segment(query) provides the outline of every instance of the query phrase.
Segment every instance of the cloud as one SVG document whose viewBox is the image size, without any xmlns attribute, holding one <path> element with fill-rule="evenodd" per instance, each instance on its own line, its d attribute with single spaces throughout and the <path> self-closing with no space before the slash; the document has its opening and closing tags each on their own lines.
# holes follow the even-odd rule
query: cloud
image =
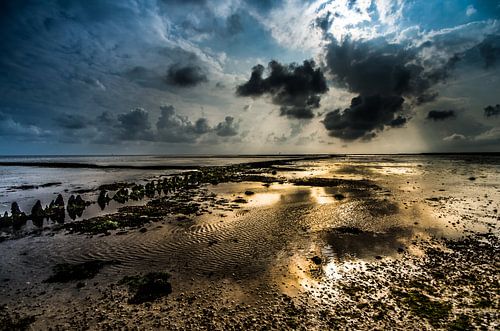
<svg viewBox="0 0 500 331">
<path fill-rule="evenodd" d="M 135 66 L 125 71 L 122 76 L 143 87 L 157 89 L 163 91 L 168 90 L 169 86 L 188 87 L 192 87 L 204 82 L 208 82 L 208 74 L 207 65 L 194 53 L 178 48 L 173 48 L 163 47 L 156 52 L 159 56 L 161 61 L 165 62 L 166 66 L 161 64 L 151 68 L 143 66 Z"/>
<path fill-rule="evenodd" d="M 400 115 L 399 115 L 390 122 L 389 125 L 390 126 L 394 128 L 398 128 L 402 127 L 407 123 L 408 119 L 409 118 L 404 117 Z"/>
<path fill-rule="evenodd" d="M 338 109 L 328 113 L 323 122 L 331 136 L 346 140 L 359 139 L 368 139 L 379 131 L 404 125 L 409 119 L 395 112 L 403 110 L 403 103 L 394 109 L 394 102 L 381 102 L 376 106 L 358 106 L 358 100 L 377 100 L 372 97 L 382 100 L 403 100 L 409 106 L 404 109 L 413 112 L 413 107 L 435 101 L 438 97 L 437 86 L 447 81 L 463 58 L 465 53 L 483 43 L 483 57 L 487 56 L 490 66 L 496 58 L 496 49 L 486 36 L 497 28 L 497 23 L 472 23 L 453 28 L 425 33 L 416 28 L 413 34 L 401 34 L 398 38 L 382 37 L 359 39 L 348 37 L 338 41 L 328 35 L 329 44 L 325 46 L 325 72 L 331 76 L 335 85 L 357 94 L 355 105 L 342 112 Z M 447 113 L 441 113 L 430 112 L 429 119 L 437 120 L 452 116 Z M 341 122 L 335 124 L 335 119 Z"/>
<path fill-rule="evenodd" d="M 471 16 L 477 13 L 477 12 L 476 8 L 472 5 L 468 5 L 470 6 L 467 6 L 466 10 L 466 14 L 467 16 Z"/>
<path fill-rule="evenodd" d="M 137 108 L 115 115 L 106 111 L 94 118 L 90 119 L 82 116 L 62 115 L 55 120 L 64 131 L 57 132 L 58 140 L 62 142 L 82 142 L 86 140 L 95 144 L 118 144 L 131 141 L 161 142 L 168 143 L 191 144 L 197 143 L 202 136 L 209 135 L 223 137 L 232 137 L 239 134 L 239 121 L 228 115 L 223 121 L 211 126 L 207 118 L 201 117 L 193 121 L 186 116 L 180 115 L 172 105 L 165 105 L 160 107 L 160 114 L 153 127 L 149 112 L 142 108 Z M 23 127 L 7 119 L 7 124 L 1 122 L 4 117 L 0 117 L 0 130 L 7 127 L 11 134 L 22 129 L 21 133 L 26 134 L 27 129 L 34 130 L 34 127 Z M 41 134 L 41 130 L 37 129 L 34 133 Z"/>
<path fill-rule="evenodd" d="M 484 61 L 486 69 L 495 66 L 497 62 L 500 58 L 500 35 L 490 35 L 483 41 L 477 46 L 480 54 Z"/>
<path fill-rule="evenodd" d="M 454 141 L 462 141 L 467 140 L 467 137 L 461 134 L 455 133 L 454 133 L 451 135 L 443 138 L 443 141 L 451 142 Z"/>
<path fill-rule="evenodd" d="M 500 142 L 500 127 L 495 127 L 488 130 L 474 137 L 474 140 L 478 141 L 489 142 Z"/>
<path fill-rule="evenodd" d="M 238 133 L 239 127 L 239 123 L 234 121 L 234 118 L 230 116 L 226 116 L 224 121 L 217 124 L 217 125 L 214 129 L 217 135 L 223 137 L 236 136 Z"/>
<path fill-rule="evenodd" d="M 163 142 L 178 143 L 182 142 L 189 143 L 193 143 L 202 135 L 210 131 L 211 129 L 206 118 L 199 118 L 194 124 L 186 117 L 178 114 L 173 106 L 169 105 L 170 106 L 160 106 L 161 114 L 156 124 L 157 132 L 157 140 Z"/>
<path fill-rule="evenodd" d="M 55 122 L 61 127 L 66 129 L 77 130 L 85 128 L 89 125 L 89 120 L 85 117 L 81 115 L 77 114 L 63 114 L 55 118 Z"/>
<path fill-rule="evenodd" d="M 484 108 L 484 115 L 487 117 L 499 116 L 500 114 L 500 104 L 494 105 L 496 106 L 488 105 L 488 106 Z"/>
<path fill-rule="evenodd" d="M 436 121 L 441 121 L 452 118 L 456 117 L 456 112 L 453 110 L 432 110 L 428 112 L 426 119 Z"/>
<path fill-rule="evenodd" d="M 188 65 L 174 64 L 168 69 L 167 80 L 170 84 L 175 85 L 182 87 L 190 87 L 195 86 L 203 82 L 207 82 L 208 80 L 207 75 L 201 67 L 197 65 Z"/>
<path fill-rule="evenodd" d="M 330 136 L 338 138 L 347 141 L 353 140 L 361 138 L 365 140 L 369 140 L 376 136 L 377 132 L 382 131 L 385 125 L 390 125 L 393 127 L 400 127 L 406 122 L 406 118 L 396 114 L 402 110 L 403 98 L 398 96 L 387 96 L 376 95 L 367 97 L 360 96 L 353 98 L 351 102 L 351 106 L 343 111 L 337 109 L 326 114 L 323 123 Z"/>
<path fill-rule="evenodd" d="M 51 133 L 42 129 L 34 125 L 27 125 L 19 122 L 15 120 L 10 116 L 0 112 L 0 136 L 5 137 L 17 137 L 23 139 L 31 139 L 35 137 L 40 137 L 47 136 Z"/>
<path fill-rule="evenodd" d="M 151 129 L 151 125 L 149 120 L 149 116 L 148 112 L 141 108 L 137 108 L 125 113 L 119 114 L 117 117 L 118 122 L 116 126 L 118 130 L 118 138 L 122 140 L 154 140 L 154 135 Z"/>
<path fill-rule="evenodd" d="M 321 69 L 316 67 L 315 61 L 309 60 L 305 60 L 302 65 L 293 64 L 283 65 L 276 61 L 269 62 L 268 67 L 268 76 L 263 78 L 265 68 L 260 64 L 252 68 L 251 78 L 245 83 L 238 86 L 236 92 L 238 96 L 242 96 L 259 97 L 263 95 L 270 95 L 273 103 L 280 106 L 280 115 L 290 118 L 301 119 L 309 119 L 315 116 L 313 110 L 319 108 L 320 104 L 321 95 L 328 91 L 326 80 Z"/>
<path fill-rule="evenodd" d="M 242 24 L 240 15 L 236 14 L 231 14 L 233 15 L 228 16 L 226 20 L 226 30 L 229 36 L 232 36 L 242 32 L 244 28 L 243 29 L 243 24 Z"/>
<path fill-rule="evenodd" d="M 451 58 L 446 65 L 439 67 L 425 67 L 419 63 L 418 50 L 403 44 L 389 42 L 383 38 L 379 38 L 368 40 L 354 40 L 347 38 L 341 42 L 331 41 L 326 50 L 326 62 L 328 70 L 336 82 L 350 91 L 364 96 L 377 94 L 386 95 L 393 95 L 413 97 L 419 97 L 425 93 L 436 83 L 446 78 L 448 70 L 452 68 L 455 59 Z"/>
<path fill-rule="evenodd" d="M 152 88 L 160 90 L 165 90 L 167 86 L 165 77 L 161 76 L 163 75 L 151 69 L 146 68 L 142 66 L 136 66 L 123 73 L 126 78 L 133 82 L 142 87 L 148 88 Z"/>
</svg>

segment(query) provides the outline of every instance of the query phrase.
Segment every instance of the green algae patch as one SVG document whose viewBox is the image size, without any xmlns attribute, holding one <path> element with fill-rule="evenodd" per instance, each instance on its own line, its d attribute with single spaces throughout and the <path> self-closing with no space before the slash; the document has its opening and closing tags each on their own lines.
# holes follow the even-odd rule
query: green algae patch
<svg viewBox="0 0 500 331">
<path fill-rule="evenodd" d="M 451 311 L 451 304 L 432 299 L 428 296 L 416 290 L 412 290 L 408 292 L 395 291 L 393 292 L 397 297 L 401 298 L 402 303 L 409 308 L 412 313 L 420 317 L 427 319 L 432 326 L 436 327 L 447 321 L 449 315 Z"/>
<path fill-rule="evenodd" d="M 450 331 L 462 331 L 471 330 L 474 328 L 473 327 L 468 316 L 463 314 L 459 316 L 448 325 L 447 329 Z"/>
<path fill-rule="evenodd" d="M 169 280 L 171 276 L 167 273 L 163 272 L 152 272 L 144 275 L 126 276 L 118 283 L 121 285 L 127 285 L 133 294 L 128 301 L 131 304 L 139 304 L 154 301 L 160 298 L 168 295 L 173 292 Z"/>
</svg>

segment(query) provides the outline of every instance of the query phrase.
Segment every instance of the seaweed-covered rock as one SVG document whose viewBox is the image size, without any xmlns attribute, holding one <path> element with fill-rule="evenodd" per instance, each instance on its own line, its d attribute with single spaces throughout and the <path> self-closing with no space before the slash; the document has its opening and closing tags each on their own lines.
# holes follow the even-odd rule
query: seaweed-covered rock
<svg viewBox="0 0 500 331">
<path fill-rule="evenodd" d="M 45 212 L 46 216 L 50 218 L 51 220 L 59 223 L 63 223 L 65 219 L 65 215 L 64 200 L 61 194 L 59 194 L 56 199 L 56 201 L 52 200 L 48 207 L 46 207 Z"/>
<path fill-rule="evenodd" d="M 27 218 L 26 214 L 20 210 L 19 206 L 18 206 L 17 202 L 13 202 L 11 206 L 11 214 L 12 224 L 14 228 L 19 228 L 25 224 L 26 224 Z"/>
<path fill-rule="evenodd" d="M 58 208 L 63 208 L 64 210 L 64 199 L 61 194 L 58 194 L 58 195 L 55 201 L 54 206 Z"/>
<path fill-rule="evenodd" d="M 130 199 L 135 200 L 141 200 L 144 198 L 145 194 L 145 190 L 144 186 L 139 184 L 140 185 L 134 185 L 130 194 Z"/>
<path fill-rule="evenodd" d="M 40 200 L 37 200 L 37 201 L 31 210 L 31 217 L 34 218 L 43 218 L 44 216 L 44 211 Z"/>
<path fill-rule="evenodd" d="M 80 194 L 75 198 L 72 194 L 68 200 L 67 207 L 68 214 L 72 220 L 76 219 L 76 217 L 81 217 L 85 209 L 89 204 L 81 198 Z"/>
<path fill-rule="evenodd" d="M 154 182 L 150 182 L 145 185 L 145 193 L 147 197 L 152 198 L 155 196 L 155 186 Z"/>
<path fill-rule="evenodd" d="M 0 228 L 5 227 L 11 226 L 12 224 L 12 220 L 9 216 L 7 211 L 6 210 L 2 218 L 0 215 Z"/>
<path fill-rule="evenodd" d="M 122 188 L 116 192 L 113 198 L 113 200 L 117 201 L 119 203 L 124 203 L 128 201 L 129 197 L 129 193 L 127 188 Z"/>
<path fill-rule="evenodd" d="M 43 225 L 43 220 L 45 216 L 45 212 L 44 211 L 40 200 L 38 200 L 32 208 L 30 217 L 33 222 L 34 225 L 39 227 Z"/>
<path fill-rule="evenodd" d="M 17 202 L 13 202 L 11 205 L 11 214 L 14 215 L 20 215 L 22 213 Z"/>
<path fill-rule="evenodd" d="M 108 196 L 106 190 L 101 190 L 97 201 L 98 204 L 102 211 L 104 209 L 111 199 Z"/>
<path fill-rule="evenodd" d="M 125 276 L 118 284 L 128 285 L 129 289 L 134 294 L 129 298 L 128 302 L 132 304 L 138 304 L 146 302 L 154 301 L 160 298 L 168 295 L 172 293 L 172 289 L 171 285 L 168 281 L 170 277 L 170 274 L 162 272 L 152 272 L 142 276 Z"/>
</svg>

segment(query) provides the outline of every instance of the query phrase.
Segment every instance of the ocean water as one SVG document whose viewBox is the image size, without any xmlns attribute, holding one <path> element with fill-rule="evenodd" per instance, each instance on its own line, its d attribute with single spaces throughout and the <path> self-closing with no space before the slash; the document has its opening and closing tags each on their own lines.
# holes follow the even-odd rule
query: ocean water
<svg viewBox="0 0 500 331">
<path fill-rule="evenodd" d="M 10 211 L 12 202 L 17 201 L 22 211 L 29 213 L 36 201 L 40 200 L 45 207 L 61 193 L 66 201 L 76 191 L 94 190 L 101 185 L 124 181 L 143 183 L 167 175 L 181 172 L 186 170 L 176 169 L 161 170 L 141 169 L 139 167 L 165 166 L 169 167 L 198 166 L 219 166 L 276 159 L 285 157 L 251 156 L 167 156 L 148 155 L 144 156 L 6 156 L 0 157 L 0 162 L 11 162 L 26 164 L 22 166 L 0 166 L 0 212 Z M 29 166 L 29 163 L 39 163 L 48 164 L 52 163 L 83 164 L 105 166 L 109 168 L 93 168 L 77 167 L 73 168 L 61 167 L 45 167 Z M 95 201 L 97 192 L 89 192 L 81 194 L 84 199 Z M 100 213 L 94 208 L 88 208 L 83 216 L 93 216 Z M 30 185 L 36 187 L 27 189 L 20 187 Z M 124 166 L 137 167 L 129 169 L 118 168 Z M 112 211 L 113 207 L 112 203 L 106 212 Z M 46 184 L 53 184 L 46 187 L 42 186 Z"/>
</svg>

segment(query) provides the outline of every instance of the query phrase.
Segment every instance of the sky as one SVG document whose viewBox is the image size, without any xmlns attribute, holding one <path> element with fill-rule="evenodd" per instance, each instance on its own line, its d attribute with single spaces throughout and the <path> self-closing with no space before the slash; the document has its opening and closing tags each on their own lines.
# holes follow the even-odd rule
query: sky
<svg viewBox="0 0 500 331">
<path fill-rule="evenodd" d="M 500 0 L 343 0 L 325 1 L 223 0 L 219 1 L 197 0 L 0 0 L 0 155 L 45 154 L 209 154 L 480 152 L 500 152 Z"/>
</svg>

